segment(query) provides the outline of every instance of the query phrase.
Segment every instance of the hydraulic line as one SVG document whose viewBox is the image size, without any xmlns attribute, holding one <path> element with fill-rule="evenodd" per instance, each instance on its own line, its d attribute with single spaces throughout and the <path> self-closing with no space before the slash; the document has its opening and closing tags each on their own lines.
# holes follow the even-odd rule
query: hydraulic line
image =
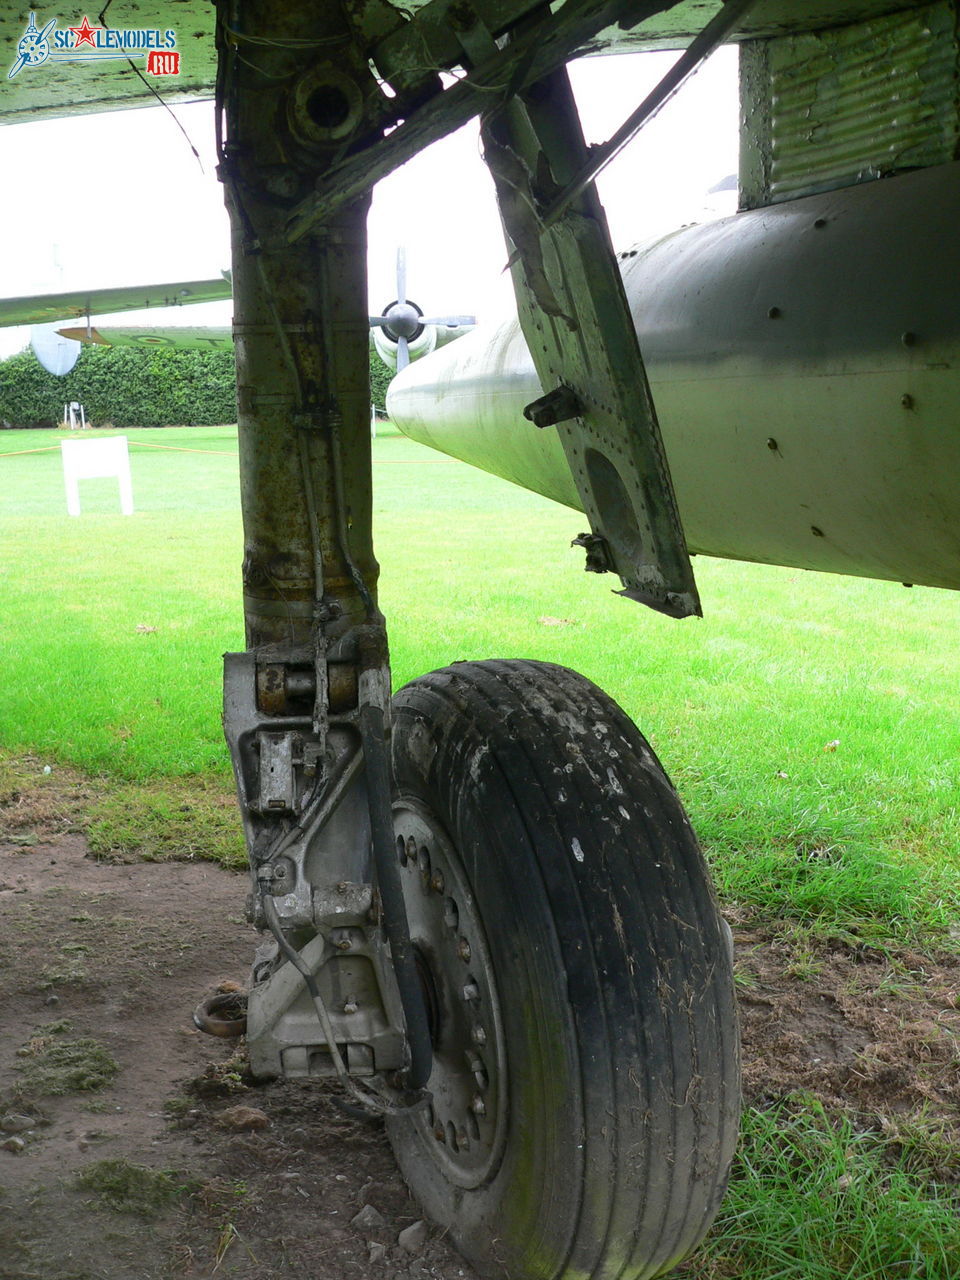
<svg viewBox="0 0 960 1280">
<path fill-rule="evenodd" d="M 359 1104 L 365 1111 L 387 1115 L 397 1115 L 406 1114 L 429 1102 L 429 1095 L 421 1092 L 419 1096 L 406 1103 L 391 1102 L 375 1094 L 364 1091 L 351 1077 L 336 1042 L 334 1029 L 314 975 L 300 953 L 289 943 L 282 930 L 272 895 L 266 890 L 262 896 L 265 918 L 282 954 L 300 973 L 311 997 L 339 1080 L 342 1086 Z"/>
</svg>

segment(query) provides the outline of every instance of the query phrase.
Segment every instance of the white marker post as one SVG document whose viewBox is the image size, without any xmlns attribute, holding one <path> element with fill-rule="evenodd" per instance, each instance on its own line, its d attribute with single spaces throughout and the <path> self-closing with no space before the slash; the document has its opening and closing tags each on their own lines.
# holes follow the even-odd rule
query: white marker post
<svg viewBox="0 0 960 1280">
<path fill-rule="evenodd" d="M 88 478 L 107 478 L 115 476 L 119 484 L 121 514 L 133 515 L 132 485 L 127 437 L 121 436 L 117 438 L 80 441 L 65 440 L 61 442 L 62 456 L 68 515 L 79 516 L 81 512 L 78 480 Z"/>
</svg>

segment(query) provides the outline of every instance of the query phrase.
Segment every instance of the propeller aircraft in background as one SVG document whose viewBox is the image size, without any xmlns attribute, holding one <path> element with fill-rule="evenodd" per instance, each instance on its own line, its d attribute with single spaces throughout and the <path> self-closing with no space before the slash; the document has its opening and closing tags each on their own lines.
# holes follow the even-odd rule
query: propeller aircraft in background
<svg viewBox="0 0 960 1280">
<path fill-rule="evenodd" d="M 233 348 L 233 335 L 230 326 L 138 325 L 130 327 L 93 325 L 93 315 L 152 309 L 162 310 L 227 299 L 232 296 L 231 273 L 225 270 L 219 278 L 58 293 L 0 300 L 0 328 L 31 324 L 31 346 L 44 368 L 58 376 L 65 376 L 74 366 L 84 343 L 113 347 L 224 350 Z M 401 246 L 397 252 L 395 299 L 378 315 L 369 316 L 372 344 L 383 362 L 391 369 L 404 369 L 408 364 L 466 334 L 477 324 L 475 315 L 425 316 L 421 307 L 407 297 L 406 250 Z M 83 325 L 64 324 L 69 319 L 83 319 Z"/>
</svg>

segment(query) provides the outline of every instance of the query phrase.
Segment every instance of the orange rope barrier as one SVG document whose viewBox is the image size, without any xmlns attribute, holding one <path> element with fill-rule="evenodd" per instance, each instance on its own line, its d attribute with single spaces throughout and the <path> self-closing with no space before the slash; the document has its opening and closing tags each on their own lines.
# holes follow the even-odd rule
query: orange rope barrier
<svg viewBox="0 0 960 1280">
<path fill-rule="evenodd" d="M 232 451 L 228 451 L 197 449 L 179 446 L 169 446 L 134 440 L 129 440 L 129 444 L 144 447 L 163 450 L 207 454 L 222 456 L 238 456 Z"/>
</svg>

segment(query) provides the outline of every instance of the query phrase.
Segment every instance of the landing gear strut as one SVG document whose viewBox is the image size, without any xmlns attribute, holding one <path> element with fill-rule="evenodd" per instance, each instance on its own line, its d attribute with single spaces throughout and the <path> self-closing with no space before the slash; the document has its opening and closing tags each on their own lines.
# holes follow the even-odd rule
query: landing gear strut
<svg viewBox="0 0 960 1280">
<path fill-rule="evenodd" d="M 655 1276 L 676 1263 L 701 1237 L 716 1210 L 731 1156 L 737 1117 L 736 1052 L 729 951 L 696 842 L 668 780 L 630 720 L 594 686 L 569 671 L 531 662 L 462 664 L 414 681 L 391 702 L 386 632 L 377 604 L 371 521 L 365 200 L 290 238 L 291 216 L 355 137 L 376 128 L 377 88 L 351 38 L 345 6 L 284 7 L 220 0 L 221 171 L 232 221 L 247 650 L 225 658 L 225 730 L 233 758 L 251 865 L 251 917 L 264 932 L 248 1001 L 250 1066 L 261 1076 L 338 1076 L 357 1102 L 384 1113 L 400 1167 L 426 1210 L 485 1274 L 537 1279 Z M 693 606 L 649 574 L 643 591 L 672 611 Z M 630 546 L 622 522 L 605 530 L 621 562 Z M 587 459 L 596 472 L 602 444 L 598 436 Z"/>
</svg>

